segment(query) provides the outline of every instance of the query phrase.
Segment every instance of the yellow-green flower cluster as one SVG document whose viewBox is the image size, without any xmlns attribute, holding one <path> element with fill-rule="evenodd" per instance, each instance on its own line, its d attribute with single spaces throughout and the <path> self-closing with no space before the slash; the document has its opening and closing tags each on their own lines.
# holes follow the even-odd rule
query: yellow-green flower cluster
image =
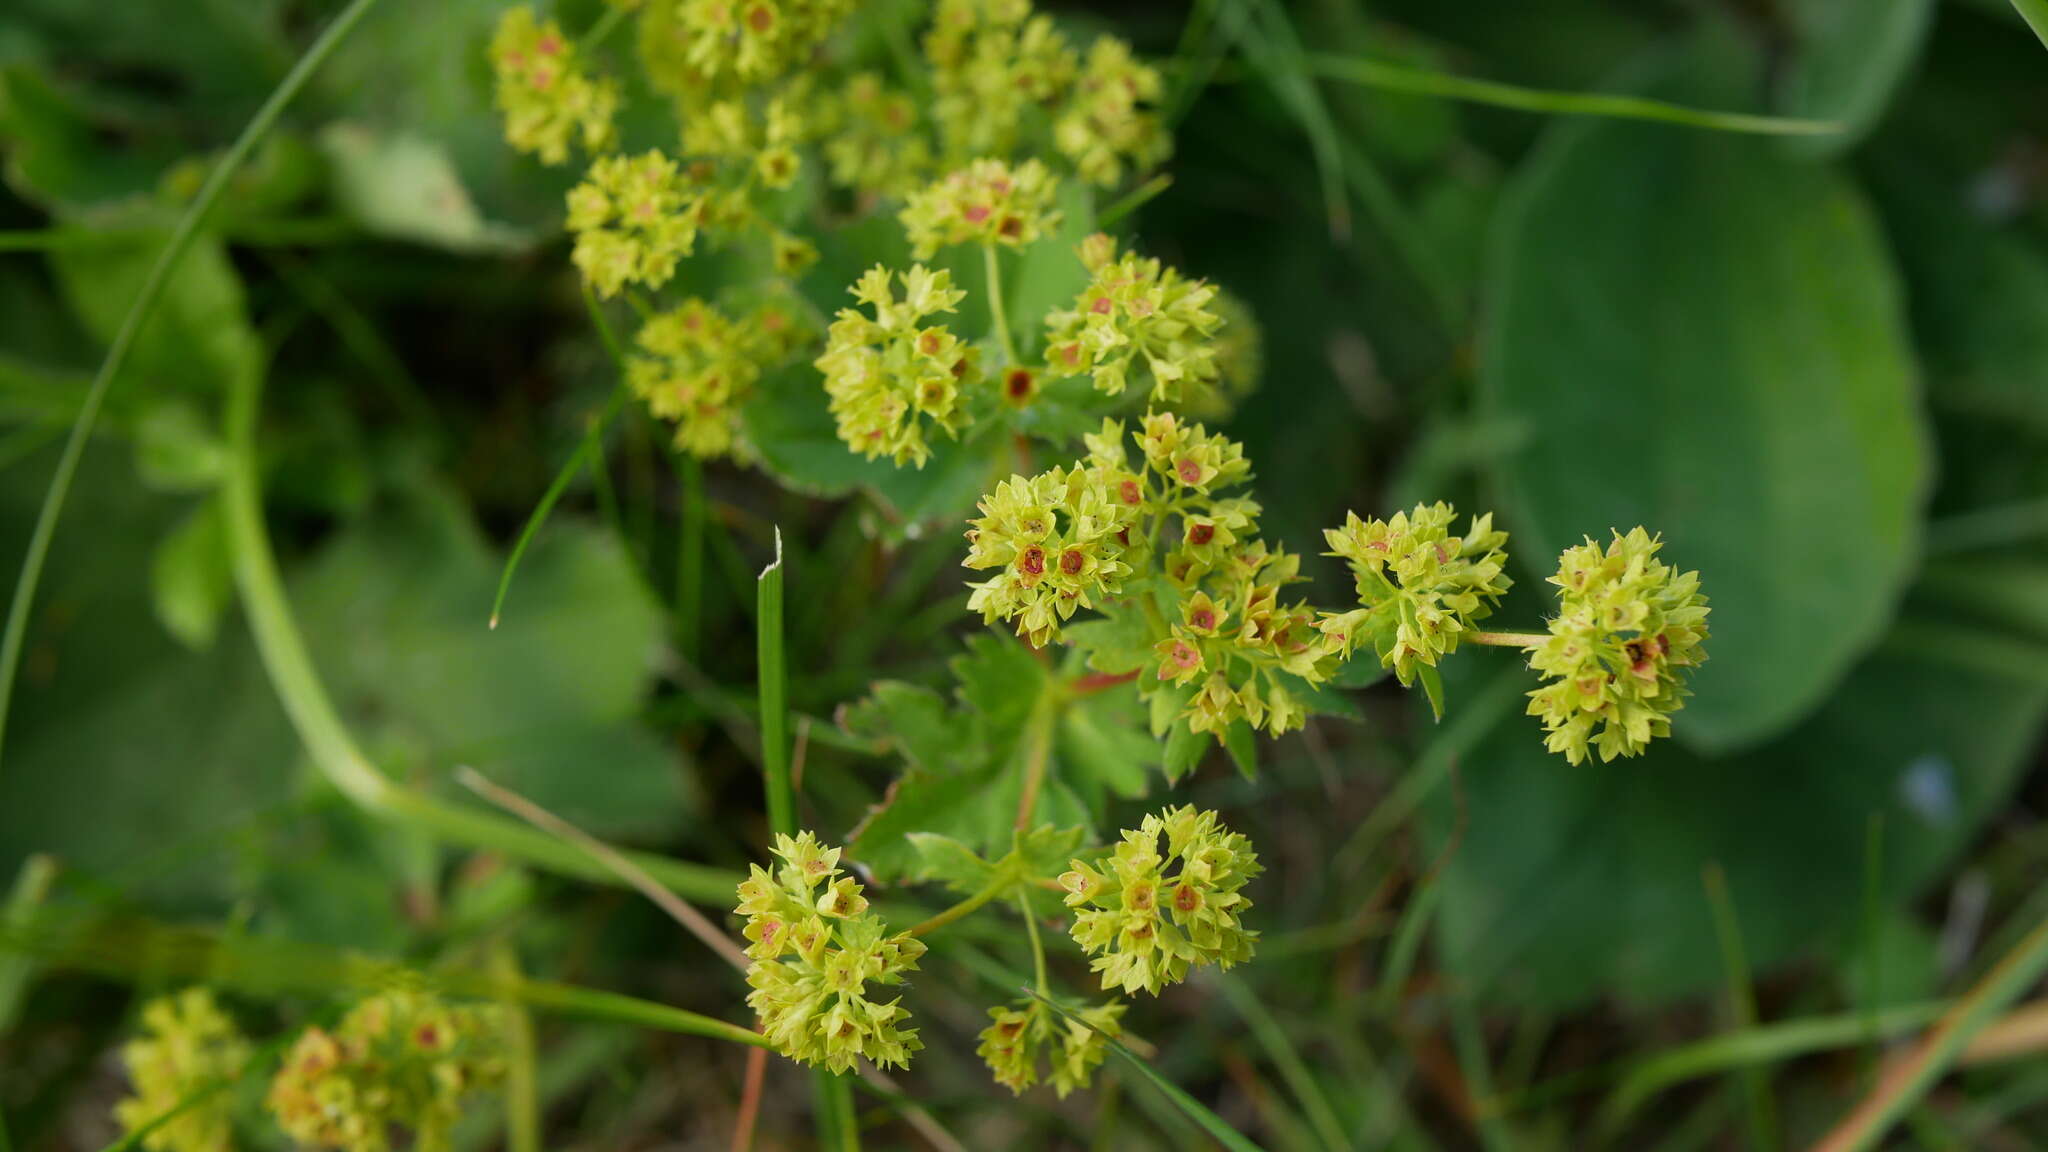
<svg viewBox="0 0 2048 1152">
<path fill-rule="evenodd" d="M 918 259 L 928 259 L 944 246 L 975 243 L 1020 247 L 1034 242 L 1057 224 L 1058 213 L 1051 208 L 1057 186 L 1046 168 L 1034 158 L 1014 167 L 999 160 L 980 159 L 911 194 L 900 216 Z"/>
<path fill-rule="evenodd" d="M 1072 309 L 1052 312 L 1047 319 L 1048 366 L 1063 376 L 1091 375 L 1097 390 L 1118 395 L 1129 385 L 1134 368 L 1144 368 L 1154 401 L 1171 402 L 1213 386 L 1218 378 L 1216 335 L 1223 321 L 1210 306 L 1217 292 L 1205 282 L 1188 280 L 1158 260 L 1127 253 L 1118 258 L 1112 240 L 1098 233 L 1080 246 L 1081 257 L 1094 274 L 1090 286 L 1078 297 Z"/>
<path fill-rule="evenodd" d="M 1240 890 L 1262 870 L 1247 838 L 1223 828 L 1216 813 L 1184 806 L 1146 817 L 1138 830 L 1127 830 L 1111 854 L 1093 865 L 1077 860 L 1060 879 L 1067 906 L 1079 909 L 1070 932 L 1102 977 L 1102 988 L 1158 994 L 1163 986 L 1183 980 L 1190 967 L 1214 964 L 1224 969 L 1250 959 L 1258 934 L 1243 927 L 1241 919 L 1252 903 Z"/>
<path fill-rule="evenodd" d="M 1153 108 L 1162 90 L 1157 71 L 1135 60 L 1123 41 L 1101 36 L 1091 46 L 1084 66 L 1076 50 L 1045 15 L 1034 14 L 1029 0 L 942 0 L 924 44 L 935 94 L 933 109 L 944 161 L 953 165 L 975 157 L 1010 157 L 1031 133 L 1050 126 L 1051 145 L 1073 162 L 1081 177 L 1104 187 L 1121 181 L 1128 166 L 1149 167 L 1165 159 L 1171 143 Z"/>
<path fill-rule="evenodd" d="M 917 266 L 895 278 L 881 265 L 869 270 L 849 291 L 872 311 L 872 317 L 850 308 L 841 310 L 829 329 L 826 350 L 814 363 L 821 370 L 840 438 L 868 458 L 889 455 L 897 464 L 914 463 L 920 468 L 928 457 L 927 426 L 953 435 L 964 422 L 963 388 L 975 381 L 978 357 L 973 349 L 943 326 L 922 321 L 953 310 L 966 293 L 953 287 L 950 272 Z M 900 279 L 902 296 L 891 286 Z"/>
<path fill-rule="evenodd" d="M 755 864 L 739 887 L 737 912 L 747 917 L 749 1003 L 776 1050 L 793 1059 L 843 1073 L 863 1056 L 880 1066 L 907 1066 L 910 1054 L 922 1047 L 899 998 L 882 1003 L 867 997 L 867 984 L 898 985 L 924 953 L 923 944 L 906 934 L 889 935 L 879 918 L 869 913 L 861 886 L 837 867 L 841 849 L 824 847 L 807 831 L 794 838 L 778 834 L 773 851 L 782 863 L 772 871 Z"/>
<path fill-rule="evenodd" d="M 518 150 L 534 154 L 546 165 L 564 164 L 572 140 L 591 153 L 604 149 L 612 141 L 612 125 L 619 99 L 617 85 L 609 79 L 593 79 L 581 61 L 573 43 L 553 20 L 538 21 L 531 8 L 523 6 L 506 10 L 494 33 L 489 52 L 494 74 L 496 104 L 504 116 L 507 141 Z"/>
<path fill-rule="evenodd" d="M 598 294 L 609 299 L 630 282 L 656 289 L 671 279 L 678 261 L 691 253 L 705 205 L 675 161 L 656 149 L 635 157 L 618 155 L 599 158 L 568 196 L 568 228 L 577 236 L 571 259 Z"/>
<path fill-rule="evenodd" d="M 902 195 L 916 185 L 934 164 L 930 144 L 920 131 L 916 105 L 906 93 L 890 88 L 874 73 L 862 72 L 851 76 L 840 90 L 821 95 L 817 107 L 818 128 L 830 180 L 837 185 L 876 195 Z"/>
<path fill-rule="evenodd" d="M 980 516 L 969 522 L 967 568 L 996 571 L 990 579 L 970 585 L 969 611 L 981 611 L 985 622 L 1014 621 L 1017 633 L 1035 647 L 1043 647 L 1078 609 L 1096 607 L 1099 599 L 1116 594 L 1131 569 L 1122 559 L 1138 507 L 1094 469 L 1058 467 L 1032 477 L 1012 476 L 979 502 Z"/>
<path fill-rule="evenodd" d="M 796 146 L 803 138 L 806 126 L 793 100 L 779 95 L 760 102 L 758 114 L 750 110 L 749 102 L 740 98 L 712 101 L 682 122 L 683 152 L 695 157 L 748 159 L 752 169 L 744 175 L 765 188 L 782 189 L 792 185 L 801 168 Z"/>
<path fill-rule="evenodd" d="M 504 1021 L 495 1006 L 453 1006 L 422 992 L 403 990 L 376 994 L 355 1005 L 332 1031 L 309 1027 L 288 1052 L 269 1090 L 268 1105 L 286 1134 L 302 1146 L 341 1149 L 345 1152 L 388 1152 L 393 1128 L 410 1129 L 415 1152 L 447 1152 L 466 1095 L 502 1077 Z"/>
<path fill-rule="evenodd" d="M 1136 437 L 1145 461 L 1140 486 L 1157 518 L 1145 535 L 1148 541 L 1177 526 L 1179 540 L 1157 563 L 1174 603 L 1169 617 L 1156 620 L 1152 631 L 1153 674 L 1140 682 L 1148 694 L 1166 683 L 1195 688 L 1178 715 L 1194 731 L 1221 734 L 1238 719 L 1277 735 L 1301 726 L 1307 715 L 1293 682 L 1324 680 L 1328 651 L 1306 603 L 1282 601 L 1281 589 L 1300 580 L 1298 556 L 1271 549 L 1257 534 L 1257 503 L 1216 493 L 1250 478 L 1241 445 L 1167 413 L 1147 414 Z M 1120 426 L 1112 422 L 1087 440 L 1095 466 L 1113 473 L 1124 465 Z"/>
<path fill-rule="evenodd" d="M 1053 1019 L 1055 1014 L 1043 1002 L 1033 999 L 989 1008 L 992 1023 L 980 1034 L 977 1052 L 992 1071 L 995 1080 L 1019 1095 L 1040 1081 L 1043 1054 L 1050 1057 L 1053 1088 L 1061 1099 L 1088 1086 L 1107 1052 L 1106 1038 L 1119 1037 L 1125 1005 L 1117 1001 L 1077 1008 L 1074 1013 L 1086 1022 Z M 1045 1053 L 1044 1048 L 1052 1041 L 1057 1026 L 1060 1041 L 1058 1053 Z"/>
<path fill-rule="evenodd" d="M 957 164 L 976 157 L 1007 157 L 1017 149 L 1027 117 L 1035 110 L 1051 107 L 1070 88 L 1076 69 L 1075 53 L 1048 16 L 1033 13 L 1029 0 L 940 0 L 924 44 L 934 91 L 933 112 L 946 162 Z"/>
<path fill-rule="evenodd" d="M 1547 732 L 1546 746 L 1577 765 L 1595 748 L 1603 761 L 1639 754 L 1653 738 L 1668 735 L 1670 714 L 1680 709 L 1687 692 L 1681 671 L 1703 662 L 1709 610 L 1696 572 L 1681 573 L 1656 558 L 1662 542 L 1638 526 L 1625 535 L 1617 533 L 1604 549 L 1591 539 L 1562 553 L 1558 573 L 1549 580 L 1559 589 L 1560 610 L 1550 623 L 1550 637 L 1530 652 L 1530 664 L 1547 682 L 1532 693 L 1528 713 L 1541 718 Z"/>
<path fill-rule="evenodd" d="M 219 1090 L 222 1083 L 236 1079 L 250 1055 L 250 1046 L 206 988 L 190 988 L 178 994 L 154 999 L 142 1008 L 142 1034 L 122 1046 L 121 1053 L 134 1093 L 115 1104 L 115 1116 L 130 1135 L 169 1115 L 143 1138 L 140 1146 L 152 1152 L 223 1152 L 232 1147 L 231 1093 Z"/>
<path fill-rule="evenodd" d="M 1450 535 L 1456 512 L 1450 504 L 1439 502 L 1385 520 L 1365 519 L 1349 512 L 1344 526 L 1324 532 L 1332 554 L 1348 562 L 1361 608 L 1338 614 L 1327 614 L 1321 625 L 1347 659 L 1357 646 L 1371 644 L 1385 667 L 1392 668 L 1403 685 L 1412 683 L 1419 667 L 1434 667 L 1442 656 L 1456 650 L 1463 635 L 1488 614 L 1513 582 L 1504 574 L 1506 533 L 1492 529 L 1490 513 L 1472 518 L 1463 537 Z"/>
<path fill-rule="evenodd" d="M 854 8 L 853 0 L 671 0 L 675 13 L 673 25 L 663 25 L 693 82 L 706 85 L 729 79 L 742 84 L 759 84 L 800 65 Z"/>
<path fill-rule="evenodd" d="M 1092 44 L 1069 101 L 1055 124 L 1054 139 L 1061 152 L 1073 161 L 1080 177 L 1101 186 L 1113 186 L 1123 179 L 1127 162 L 1142 170 L 1162 162 L 1170 151 L 1170 138 L 1152 110 L 1162 92 L 1159 71 L 1135 59 L 1124 40 L 1102 35 Z"/>
<path fill-rule="evenodd" d="M 764 370 L 789 355 L 802 339 L 802 330 L 788 309 L 772 302 L 738 319 L 694 296 L 646 321 L 635 339 L 641 351 L 629 360 L 626 379 L 654 416 L 676 424 L 676 447 L 700 458 L 734 457 L 744 462 L 754 454 L 741 429 L 740 409 Z"/>
</svg>

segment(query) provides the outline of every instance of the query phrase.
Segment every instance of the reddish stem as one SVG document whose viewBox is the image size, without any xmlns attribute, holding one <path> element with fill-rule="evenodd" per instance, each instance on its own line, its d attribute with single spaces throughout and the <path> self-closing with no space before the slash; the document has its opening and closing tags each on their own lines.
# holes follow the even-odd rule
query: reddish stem
<svg viewBox="0 0 2048 1152">
<path fill-rule="evenodd" d="M 1077 677 L 1068 683 L 1068 691 L 1074 695 L 1084 695 L 1102 691 L 1135 680 L 1139 674 L 1136 670 L 1129 672 L 1116 674 L 1096 672 Z"/>
</svg>

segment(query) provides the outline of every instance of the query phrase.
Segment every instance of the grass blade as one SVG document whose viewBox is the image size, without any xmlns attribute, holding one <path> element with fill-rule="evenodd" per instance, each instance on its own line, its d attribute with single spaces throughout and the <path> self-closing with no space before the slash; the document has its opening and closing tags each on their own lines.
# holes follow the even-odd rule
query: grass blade
<svg viewBox="0 0 2048 1152">
<path fill-rule="evenodd" d="M 1038 1000 L 1068 1021 L 1098 1033 L 1108 1048 L 1121 1057 L 1179 1111 L 1230 1152 L 1264 1152 L 1261 1148 L 1226 1123 L 1222 1119 L 1157 1072 L 1146 1062 L 1114 1038 L 1101 1033 L 1085 1020 L 1027 986 L 1019 990 Z"/>
<path fill-rule="evenodd" d="M 783 630 L 784 587 L 783 546 L 779 525 L 775 532 L 775 557 L 757 577 L 757 637 L 759 718 L 767 813 L 772 832 L 782 835 L 794 835 L 796 831 L 790 768 L 790 749 L 787 708 L 787 678 Z"/>
<path fill-rule="evenodd" d="M 1715 863 L 1707 868 L 1703 877 L 1728 986 L 1730 1011 L 1737 1028 L 1753 1028 L 1758 1022 L 1755 1001 L 1739 920 L 1721 867 Z M 1738 1076 L 1745 1101 L 1750 1132 L 1750 1147 L 1761 1152 L 1776 1148 L 1774 1110 L 1763 1066 L 1750 1065 L 1740 1069 Z"/>
<path fill-rule="evenodd" d="M 1280 1024 L 1239 978 L 1225 975 L 1219 982 L 1224 997 L 1244 1020 L 1302 1107 L 1320 1144 L 1331 1152 L 1341 1152 L 1351 1146 L 1326 1095 Z"/>
<path fill-rule="evenodd" d="M 502 609 L 515 571 L 527 548 L 570 483 L 586 464 L 601 453 L 604 430 L 622 407 L 627 394 L 624 382 L 625 365 L 622 352 L 595 299 L 586 284 L 584 298 L 602 342 L 620 374 L 620 379 L 604 409 L 591 423 L 586 435 L 558 473 L 525 523 L 506 560 L 495 594 L 488 626 L 494 630 L 500 622 Z"/>
<path fill-rule="evenodd" d="M 0 909 L 0 925 L 15 928 L 27 923 L 47 898 L 58 869 L 54 857 L 38 853 L 29 856 L 20 868 L 4 909 Z M 26 957 L 0 958 L 0 1038 L 11 1029 L 33 969 Z"/>
<path fill-rule="evenodd" d="M 1538 113 L 1643 120 L 1709 130 L 1772 135 L 1830 135 L 1844 130 L 1838 122 L 1703 110 L 1625 94 L 1559 92 L 1527 88 L 1359 58 L 1317 54 L 1306 57 L 1306 65 L 1318 76 L 1406 94 L 1438 97 Z"/>
<path fill-rule="evenodd" d="M 3 754 L 8 712 L 37 587 L 56 527 L 87 443 L 111 384 L 125 364 L 137 335 L 226 185 L 311 76 L 378 1 L 353 0 L 322 33 L 270 95 L 207 178 L 168 240 L 121 323 L 77 414 L 42 503 L 21 568 L 0 644 L 0 750 Z"/>
<path fill-rule="evenodd" d="M 2013 7 L 2041 41 L 2048 48 L 2048 0 L 2012 0 Z"/>
<path fill-rule="evenodd" d="M 2048 971 L 2048 919 L 2041 922 L 1948 1012 L 1907 1057 L 1884 1073 L 1875 1087 L 1815 1148 L 1815 1152 L 1853 1152 L 1873 1146 L 1922 1099 L 1935 1082 L 1954 1064 L 1970 1041 Z"/>
</svg>

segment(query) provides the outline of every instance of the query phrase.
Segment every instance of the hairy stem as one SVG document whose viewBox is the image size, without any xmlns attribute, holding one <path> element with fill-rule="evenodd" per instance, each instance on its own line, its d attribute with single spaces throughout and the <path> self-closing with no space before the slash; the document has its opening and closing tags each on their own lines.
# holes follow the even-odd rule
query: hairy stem
<svg viewBox="0 0 2048 1152">
<path fill-rule="evenodd" d="M 84 450 L 112 382 L 124 366 L 141 329 L 226 185 L 305 83 L 378 0 L 353 0 L 317 39 L 270 95 L 212 171 L 174 230 L 128 310 L 79 409 L 42 504 L 22 564 L 0 644 L 0 745 L 3 749 L 8 711 L 32 607 L 52 538 Z"/>
<path fill-rule="evenodd" d="M 1513 648 L 1531 648 L 1539 646 L 1550 638 L 1547 633 L 1473 631 L 1462 634 L 1462 639 L 1467 642 L 1484 645 Z"/>
<path fill-rule="evenodd" d="M 982 244 L 988 304 L 1006 366 L 1019 363 L 1010 331 L 996 247 L 991 241 Z"/>
</svg>

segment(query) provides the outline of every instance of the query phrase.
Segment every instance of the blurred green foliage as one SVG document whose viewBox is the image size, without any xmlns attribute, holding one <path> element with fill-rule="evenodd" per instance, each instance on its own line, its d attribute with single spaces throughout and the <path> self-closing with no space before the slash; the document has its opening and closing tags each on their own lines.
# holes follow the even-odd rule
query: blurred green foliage
<svg viewBox="0 0 2048 1152">
<path fill-rule="evenodd" d="M 1519 582 L 1498 619 L 1535 622 L 1553 555 L 1581 532 L 1649 525 L 1714 598 L 1714 643 L 1674 735 L 1642 759 L 1567 767 L 1496 679 L 1513 655 L 1476 651 L 1449 670 L 1450 720 L 1378 688 L 1353 694 L 1356 714 L 1269 749 L 1255 783 L 1215 755 L 1173 790 L 1234 813 L 1266 855 L 1264 953 L 1240 972 L 1270 1029 L 1199 985 L 1127 1025 L 1175 1041 L 1156 1068 L 1268 1146 L 1319 1148 L 1318 1115 L 1369 1146 L 1501 1145 L 1575 1148 L 1595 1102 L 1572 1094 L 1479 1117 L 1473 1050 L 1502 1096 L 1706 1031 L 1699 1009 L 1726 990 L 1703 870 L 1721 867 L 1768 1019 L 1950 996 L 2044 909 L 2040 731 L 2048 700 L 2048 55 L 2011 8 L 1986 0 L 1435 4 L 1217 1 L 1178 5 L 1057 10 L 1077 26 L 1106 21 L 1173 65 L 1174 183 L 1140 212 L 1144 247 L 1244 299 L 1263 331 L 1264 383 L 1230 424 L 1256 463 L 1269 535 L 1307 550 L 1347 507 L 1380 514 L 1425 498 L 1499 512 Z M 1001 848 L 1045 667 L 961 612 L 959 522 L 988 481 L 978 444 L 906 473 L 846 453 L 808 367 L 767 379 L 745 417 L 766 467 L 710 470 L 708 551 L 690 584 L 680 523 L 688 499 L 652 422 L 632 410 L 521 565 L 501 628 L 485 628 L 504 547 L 614 387 L 559 234 L 563 180 L 503 146 L 481 48 L 502 3 L 387 3 L 336 56 L 227 193 L 117 380 L 36 605 L 0 781 L 0 877 L 37 851 L 58 857 L 78 900 L 420 960 L 466 956 L 509 932 L 540 971 L 725 1013 L 739 983 L 631 902 L 441 846 L 357 813 L 307 766 L 240 619 L 214 489 L 225 465 L 219 406 L 232 381 L 264 378 L 263 480 L 295 611 L 345 719 L 385 771 L 436 792 L 467 764 L 599 835 L 734 867 L 764 842 L 752 715 L 752 580 L 780 523 L 789 542 L 791 697 L 807 731 L 803 815 L 889 882 L 930 867 L 902 831 L 939 825 L 983 856 Z M 0 561 L 20 558 L 64 428 L 185 197 L 338 4 L 14 1 L 0 18 Z M 0 1038 L 0 1114 L 26 1148 L 71 1148 L 126 1008 L 85 977 L 48 976 Z M 680 1090 L 609 1070 L 615 1052 L 673 1056 L 653 1039 L 564 1026 L 542 1065 L 563 1143 L 634 1147 L 679 1114 L 722 1134 L 741 1085 L 740 1057 L 702 1049 Z M 1452 103 L 1316 77 L 1321 56 L 1346 56 L 1546 88 L 1643 93 L 1696 107 L 1839 120 L 1840 134 L 1779 139 Z M 912 1092 L 980 1146 L 1186 1146 L 1192 1131 L 1133 1078 L 1120 1106 L 1013 1105 L 928 1051 Z M 1168 786 L 1134 698 L 1111 690 L 1061 716 L 1046 807 L 1103 834 Z M 967 937 L 925 965 L 938 1018 L 971 1019 L 1029 963 L 1007 940 Z M 1915 1123 L 1919 1135 L 2042 1131 L 1983 1102 L 2048 1098 L 2048 1084 L 1987 1069 Z M 831 231 L 804 291 L 828 313 L 858 269 L 903 252 L 888 222 Z M 1854 1096 L 1848 1062 L 1780 1070 L 1787 1133 L 1814 1135 Z M 1734 1098 L 1701 1088 L 1652 1105 L 1625 1138 L 1738 1128 Z M 1073 268 L 1022 262 L 1007 287 L 1016 329 L 1074 291 Z M 560 0 L 565 26 L 597 21 L 597 0 Z M 804 1131 L 772 1100 L 763 1141 Z M 1065 204 L 1073 239 L 1105 204 Z M 878 37 L 914 6 L 872 5 Z"/>
</svg>

